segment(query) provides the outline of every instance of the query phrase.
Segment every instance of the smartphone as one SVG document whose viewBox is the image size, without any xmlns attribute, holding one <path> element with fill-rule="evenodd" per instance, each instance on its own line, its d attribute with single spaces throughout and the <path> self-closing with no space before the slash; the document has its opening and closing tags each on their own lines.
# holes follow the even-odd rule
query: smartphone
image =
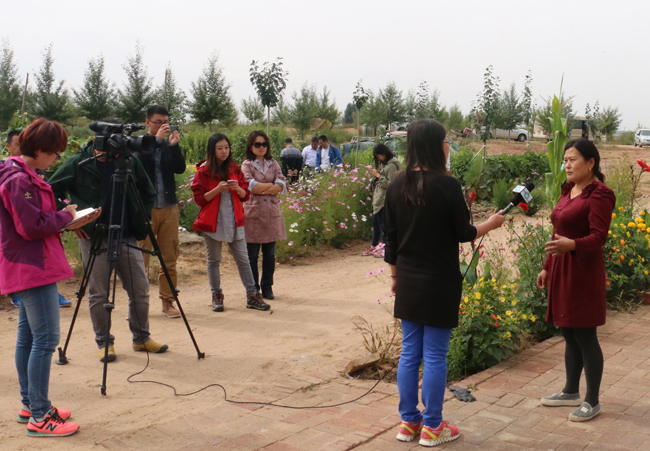
<svg viewBox="0 0 650 451">
<path fill-rule="evenodd" d="M 170 124 L 169 126 L 170 130 L 171 133 L 172 131 L 172 133 L 179 130 L 179 125 L 175 124 L 175 125 Z"/>
</svg>

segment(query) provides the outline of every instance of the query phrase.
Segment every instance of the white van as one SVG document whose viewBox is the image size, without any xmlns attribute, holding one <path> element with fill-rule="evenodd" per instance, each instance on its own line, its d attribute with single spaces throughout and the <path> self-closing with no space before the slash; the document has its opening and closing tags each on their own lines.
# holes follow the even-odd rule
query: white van
<svg viewBox="0 0 650 451">
<path fill-rule="evenodd" d="M 645 145 L 650 145 L 650 129 L 641 129 L 637 130 L 634 136 L 634 144 L 635 148 L 637 146 L 642 147 Z"/>
</svg>

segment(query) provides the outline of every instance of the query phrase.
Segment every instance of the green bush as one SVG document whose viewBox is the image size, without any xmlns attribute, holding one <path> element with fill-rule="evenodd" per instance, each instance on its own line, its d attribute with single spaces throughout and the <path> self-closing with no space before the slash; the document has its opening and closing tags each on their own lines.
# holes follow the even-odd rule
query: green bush
<svg viewBox="0 0 650 451">
<path fill-rule="evenodd" d="M 176 174 L 175 177 L 177 187 L 176 192 L 180 214 L 179 225 L 189 231 L 193 231 L 192 226 L 201 208 L 194 202 L 191 189 L 191 185 L 196 169 L 190 166 L 183 174 Z"/>
<path fill-rule="evenodd" d="M 499 180 L 494 184 L 493 191 L 493 203 L 497 206 L 497 211 L 505 208 L 509 204 L 512 197 L 511 188 L 512 188 L 512 184 L 505 180 Z"/>
</svg>

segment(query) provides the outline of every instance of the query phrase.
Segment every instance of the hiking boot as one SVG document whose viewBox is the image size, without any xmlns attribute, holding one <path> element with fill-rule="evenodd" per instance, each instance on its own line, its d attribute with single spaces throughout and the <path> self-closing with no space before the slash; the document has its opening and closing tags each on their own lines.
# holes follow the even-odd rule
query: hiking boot
<svg viewBox="0 0 650 451">
<path fill-rule="evenodd" d="M 133 343 L 132 347 L 134 351 L 146 351 L 152 353 L 163 353 L 168 350 L 168 345 L 164 344 L 160 344 L 153 340 L 154 339 L 150 339 L 143 344 L 141 343 Z"/>
<path fill-rule="evenodd" d="M 69 422 L 60 417 L 57 411 L 50 410 L 45 416 L 44 421 L 38 422 L 31 416 L 27 424 L 27 435 L 35 437 L 55 437 L 68 436 L 76 433 L 79 429 L 79 425 L 75 423 Z"/>
<path fill-rule="evenodd" d="M 268 311 L 271 307 L 270 305 L 264 302 L 260 293 L 252 293 L 247 295 L 247 302 L 246 307 L 250 309 L 255 309 L 264 311 Z"/>
<path fill-rule="evenodd" d="M 548 406 L 581 406 L 581 399 L 579 393 L 571 394 L 567 394 L 560 390 L 559 392 L 541 399 L 541 405 Z"/>
<path fill-rule="evenodd" d="M 107 360 L 108 362 L 112 362 L 116 360 L 116 355 L 113 344 L 108 346 L 108 351 Z M 99 349 L 98 353 L 99 359 L 100 357 L 100 362 L 104 363 L 105 353 L 105 348 L 103 347 Z"/>
<path fill-rule="evenodd" d="M 460 435 L 458 427 L 450 425 L 448 422 L 443 420 L 438 428 L 434 429 L 428 426 L 423 426 L 420 436 L 420 445 L 431 447 L 457 439 Z"/>
<path fill-rule="evenodd" d="M 212 311 L 215 312 L 223 312 L 224 310 L 224 297 L 223 293 L 212 293 Z"/>
<path fill-rule="evenodd" d="M 162 300 L 162 312 L 170 318 L 177 318 L 181 317 L 180 311 L 174 307 L 174 301 L 166 300 Z"/>
<path fill-rule="evenodd" d="M 274 296 L 271 285 L 266 285 L 261 287 L 262 295 L 263 298 L 269 300 L 273 300 Z"/>
<path fill-rule="evenodd" d="M 401 441 L 412 441 L 420 432 L 422 428 L 423 422 L 422 420 L 417 424 L 412 424 L 402 420 L 400 427 L 399 432 L 396 438 Z"/>
<path fill-rule="evenodd" d="M 24 405 L 19 411 L 17 422 L 23 424 L 27 424 L 31 416 L 31 410 L 29 406 Z M 58 409 L 51 405 L 50 410 L 51 411 L 58 414 L 62 419 L 66 420 L 71 417 L 71 412 L 66 409 Z"/>
<path fill-rule="evenodd" d="M 59 294 L 59 304 L 60 308 L 70 307 L 72 303 L 72 302 L 64 298 L 63 295 Z"/>
<path fill-rule="evenodd" d="M 581 422 L 588 421 L 595 417 L 601 413 L 600 403 L 593 407 L 587 402 L 583 402 L 579 408 L 569 415 L 569 421 L 577 422 Z"/>
</svg>

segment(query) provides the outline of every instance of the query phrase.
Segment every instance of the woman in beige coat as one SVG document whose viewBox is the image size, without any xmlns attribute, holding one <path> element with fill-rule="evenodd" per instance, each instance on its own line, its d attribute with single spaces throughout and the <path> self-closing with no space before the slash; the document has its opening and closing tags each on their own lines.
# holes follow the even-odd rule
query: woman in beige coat
<svg viewBox="0 0 650 451">
<path fill-rule="evenodd" d="M 267 299 L 274 299 L 272 288 L 275 265 L 275 241 L 286 240 L 286 231 L 277 195 L 287 193 L 286 184 L 279 165 L 272 157 L 269 138 L 263 131 L 253 131 L 249 136 L 246 147 L 246 158 L 241 167 L 252 194 L 250 199 L 244 206 L 245 220 L 245 232 L 250 263 L 257 290 L 261 288 L 262 296 Z M 261 283 L 259 278 L 258 261 L 260 249 L 262 250 L 262 272 Z"/>
</svg>

